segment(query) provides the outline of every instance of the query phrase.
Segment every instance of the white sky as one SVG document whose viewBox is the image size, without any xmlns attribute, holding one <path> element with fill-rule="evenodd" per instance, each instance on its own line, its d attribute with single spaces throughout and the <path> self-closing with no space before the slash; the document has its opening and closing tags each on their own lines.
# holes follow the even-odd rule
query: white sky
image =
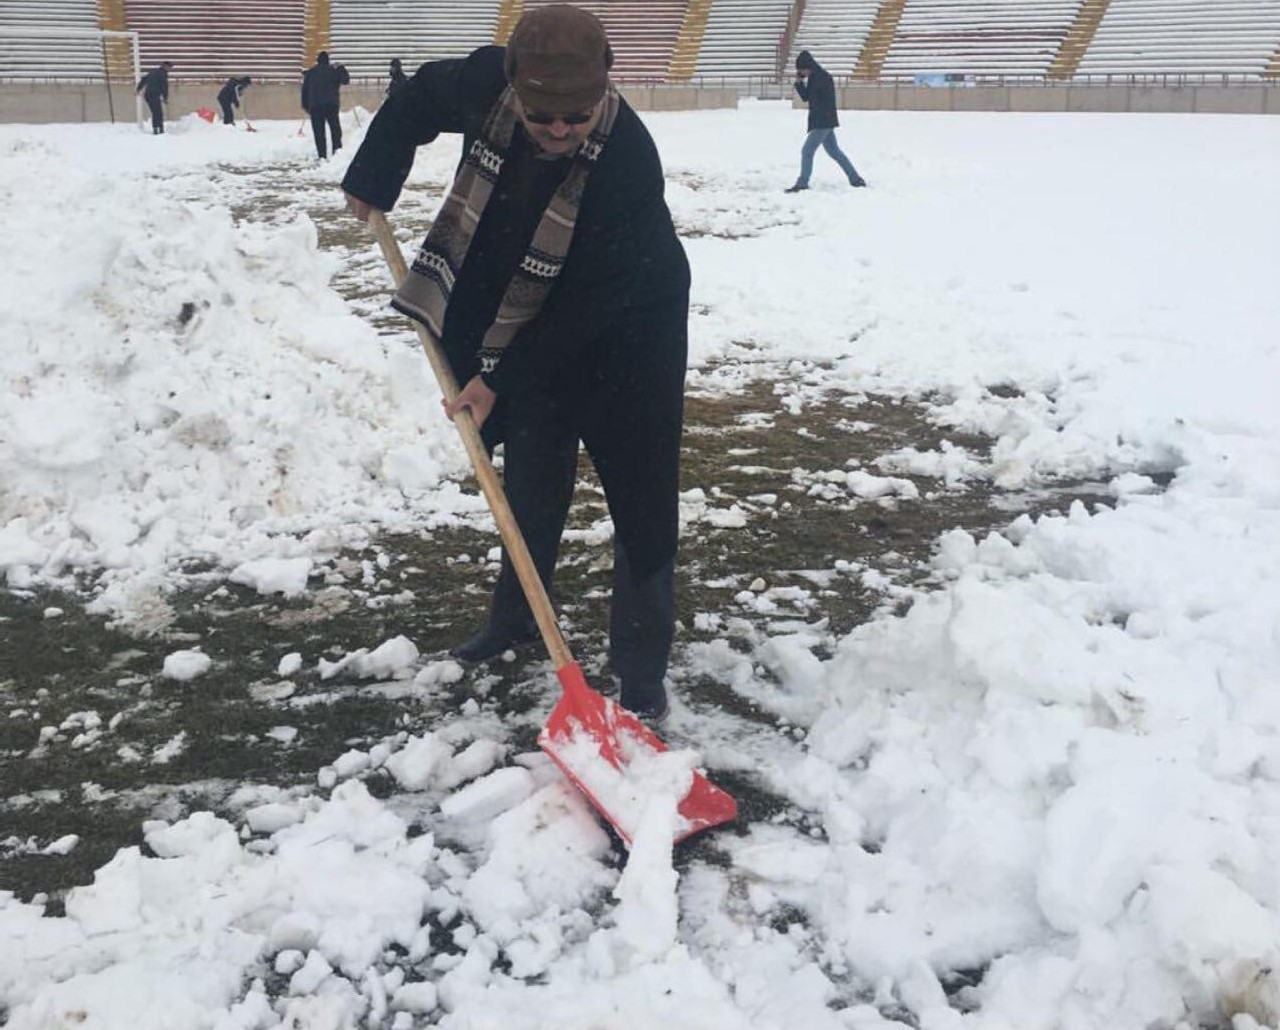
<svg viewBox="0 0 1280 1030">
<path fill-rule="evenodd" d="M 798 726 L 797 740 L 730 741 L 686 713 L 676 724 L 714 766 L 751 769 L 770 789 L 814 814 L 816 836 L 767 822 L 724 842 L 731 865 L 672 871 L 669 799 L 654 798 L 621 874 L 591 812 L 541 755 L 510 755 L 501 726 L 472 717 L 331 759 L 308 794 L 256 788 L 233 824 L 206 813 L 144 828 L 153 857 L 123 849 L 54 919 L 0 891 L 0 1008 L 13 1028 L 490 1027 L 888 1028 L 1038 1030 L 1201 1026 L 1236 1015 L 1234 1030 L 1280 1019 L 1280 760 L 1280 119 L 1240 116 L 845 113 L 839 139 L 872 188 L 854 192 L 820 153 L 811 192 L 791 197 L 804 115 L 778 103 L 732 111 L 648 115 L 669 175 L 669 198 L 694 266 L 693 360 L 700 388 L 717 388 L 719 357 L 830 361 L 825 386 L 929 397 L 938 421 L 998 438 L 991 462 L 919 453 L 900 464 L 1020 487 L 1060 474 L 1107 481 L 1116 505 L 1017 522 L 983 541 L 954 530 L 936 541 L 937 588 L 900 617 L 876 616 L 820 661 L 803 628 L 758 640 L 751 655 L 704 648 L 688 660 Z M 385 526 L 471 517 L 481 503 L 455 482 L 464 464 L 418 353 L 371 328 L 331 287 L 344 259 L 318 250 L 313 224 L 234 225 L 228 209 L 244 186 L 214 163 L 285 167 L 304 190 L 337 188 L 345 157 L 314 167 L 295 123 L 258 123 L 255 134 L 182 121 L 163 139 L 123 126 L 0 127 L 0 192 L 10 258 L 0 278 L 0 566 L 13 589 L 103 567 L 95 610 L 140 621 L 183 556 L 204 555 L 260 590 L 304 590 L 313 563 Z M 457 673 L 405 643 L 373 641 L 342 673 L 425 687 Z M 441 182 L 458 151 L 447 143 L 421 153 L 413 181 Z M 991 963 L 983 982 L 949 1007 L 938 977 Z M 896 491 L 885 470 L 838 470 L 858 497 Z M 426 919 L 448 924 L 466 957 L 432 956 Z M 403 790 L 386 803 L 369 795 L 361 776 L 385 765 Z M 464 841 L 464 850 L 407 833 L 408 811 Z M 169 656 L 165 673 L 197 683 L 204 664 L 190 653 Z M 777 364 L 778 389 L 802 409 L 810 395 Z M 778 930 L 785 906 L 806 913 L 808 929 Z M 383 955 L 393 943 L 410 953 L 414 976 Z"/>
</svg>

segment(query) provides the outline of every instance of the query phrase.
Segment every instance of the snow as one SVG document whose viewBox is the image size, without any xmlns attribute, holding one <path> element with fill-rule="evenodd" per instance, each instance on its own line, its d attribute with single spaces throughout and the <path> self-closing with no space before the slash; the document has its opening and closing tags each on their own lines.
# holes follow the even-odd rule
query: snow
<svg viewBox="0 0 1280 1030">
<path fill-rule="evenodd" d="M 1280 260 L 1280 119 L 1242 116 L 847 113 L 840 139 L 872 186 L 851 192 L 820 154 L 811 192 L 791 197 L 803 116 L 783 104 L 745 104 L 740 111 L 649 114 L 695 274 L 691 353 L 701 389 L 732 388 L 726 356 L 775 362 L 778 394 L 797 412 L 823 387 L 924 399 L 939 425 L 998 438 L 989 462 L 958 447 L 894 452 L 874 468 L 831 468 L 805 487 L 859 497 L 913 499 L 909 473 L 1033 488 L 1044 475 L 1098 477 L 1115 503 L 1016 520 L 982 539 L 955 529 L 935 541 L 934 588 L 912 590 L 905 615 L 882 610 L 819 658 L 802 626 L 754 642 L 752 653 L 691 647 L 691 665 L 740 691 L 796 731 L 726 742 L 689 724 L 708 768 L 747 770 L 812 816 L 808 831 L 763 820 L 716 837 L 725 863 L 673 863 L 671 790 L 633 797 L 634 843 L 624 865 L 589 807 L 544 758 L 520 754 L 464 704 L 470 738 L 400 733 L 374 748 L 330 754 L 310 797 L 263 796 L 234 823 L 207 812 L 145 824 L 146 849 L 124 848 L 65 898 L 64 916 L 0 890 L 0 1016 L 11 1027 L 372 1027 L 597 1026 L 1008 1029 L 1280 1026 L 1280 683 Z M 419 354 L 383 337 L 332 288 L 340 268 L 305 215 L 280 225 L 235 220 L 218 162 L 283 167 L 300 182 L 334 191 L 360 131 L 337 160 L 312 166 L 293 123 L 257 122 L 254 135 L 184 121 L 162 139 L 122 126 L 0 126 L 0 190 L 14 259 L 0 274 L 0 568 L 14 590 L 96 575 L 94 609 L 135 626 L 157 619 L 191 558 L 256 591 L 304 597 L 326 562 L 381 529 L 449 522 L 481 508 L 454 480 L 465 465 Z M 368 643 L 321 670 L 428 690 L 461 678 L 456 662 L 426 663 L 405 637 Z M 696 486 L 681 497 L 684 532 L 745 526 L 752 513 Z M 767 568 L 735 604 L 818 606 L 822 598 L 772 584 Z M 410 833 L 404 805 L 424 806 L 471 847 Z M 189 649 L 167 655 L 163 675 L 184 683 L 209 670 L 209 656 Z M 0 837 L 5 852 L 64 854 L 83 844 L 51 827 L 44 844 Z M 414 179 L 445 176 L 457 147 L 444 142 L 421 155 Z M 380 800 L 361 779 L 384 765 L 402 794 Z M 96 712 L 41 734 L 102 732 Z M 820 382 L 789 376 L 789 359 L 825 363 Z M 187 747 L 180 732 L 153 749 L 160 763 Z M 309 659 L 291 652 L 277 667 L 288 678 Z M 451 949 L 432 939 L 426 921 L 450 928 Z M 982 968 L 979 984 L 957 988 L 953 975 Z M 701 626 L 733 618 L 728 611 L 698 613 Z"/>
<path fill-rule="evenodd" d="M 165 677 L 179 681 L 190 681 L 206 673 L 212 666 L 212 658 L 198 650 L 180 650 L 169 655 L 164 659 L 162 673 Z"/>
</svg>

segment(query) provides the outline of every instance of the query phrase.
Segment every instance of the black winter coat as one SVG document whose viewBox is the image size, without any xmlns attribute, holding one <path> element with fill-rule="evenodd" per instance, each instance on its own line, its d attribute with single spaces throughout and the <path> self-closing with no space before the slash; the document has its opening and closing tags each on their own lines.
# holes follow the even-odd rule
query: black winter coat
<svg viewBox="0 0 1280 1030">
<path fill-rule="evenodd" d="M 147 100 L 163 99 L 167 102 L 169 94 L 168 70 L 162 66 L 157 66 L 142 77 L 139 81 L 137 91 L 142 92 Z"/>
<path fill-rule="evenodd" d="M 808 102 L 809 108 L 807 130 L 834 128 L 839 125 L 834 84 L 831 75 L 819 65 L 815 63 L 810 72 L 807 81 L 798 79 L 795 83 L 795 88 L 801 99 Z"/>
<path fill-rule="evenodd" d="M 322 64 L 318 63 L 304 73 L 301 89 L 301 105 L 304 111 L 310 112 L 312 108 L 335 107 L 340 104 L 340 87 L 349 84 L 350 76 L 344 65 Z"/>
<path fill-rule="evenodd" d="M 235 77 L 228 80 L 220 90 L 216 98 L 219 103 L 229 105 L 234 107 L 238 107 L 240 98 L 243 88 Z"/>
<path fill-rule="evenodd" d="M 603 482 L 612 516 L 636 575 L 642 577 L 672 559 L 676 542 L 675 504 L 687 345 L 689 267 L 665 202 L 663 172 L 653 140 L 635 112 L 623 101 L 608 141 L 586 184 L 567 261 L 538 316 L 515 336 L 496 368 L 483 378 L 499 394 L 499 404 L 483 428 L 490 444 L 502 437 L 502 395 L 535 389 L 572 399 L 577 428 Z M 416 149 L 444 133 L 461 133 L 466 154 L 506 85 L 502 47 L 483 47 L 466 58 L 424 64 L 405 87 L 382 104 L 344 178 L 343 189 L 381 210 L 391 210 L 411 169 Z M 461 385 L 478 373 L 477 349 L 553 192 L 568 171 L 569 160 L 538 160 L 536 146 L 519 127 L 451 295 L 440 340 Z"/>
<path fill-rule="evenodd" d="M 397 69 L 390 73 L 390 80 L 384 94 L 389 97 L 395 94 L 408 84 L 409 79 L 402 69 Z"/>
</svg>

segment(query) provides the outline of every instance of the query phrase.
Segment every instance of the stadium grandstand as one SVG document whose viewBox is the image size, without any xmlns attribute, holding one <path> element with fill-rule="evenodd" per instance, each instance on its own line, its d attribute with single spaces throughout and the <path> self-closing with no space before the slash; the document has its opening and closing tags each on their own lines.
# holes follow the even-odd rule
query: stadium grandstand
<svg viewBox="0 0 1280 1030">
<path fill-rule="evenodd" d="M 1280 81 L 1280 0 L 580 0 L 606 24 L 615 52 L 614 76 L 621 82 L 686 84 L 771 81 L 786 85 L 796 53 L 807 48 L 836 78 L 850 82 L 896 82 L 941 77 L 949 82 L 994 79 L 1051 83 L 1120 78 L 1136 81 L 1198 76 L 1237 81 Z M 214 81 L 233 75 L 250 75 L 260 82 L 291 82 L 325 48 L 357 77 L 385 77 L 388 59 L 398 56 L 409 70 L 423 61 L 464 53 L 479 45 L 504 42 L 520 14 L 551 0 L 190 0 L 0 0 L 0 82 L 92 82 L 131 76 L 131 62 L 120 58 L 121 43 L 98 36 L 98 30 L 138 33 L 143 67 L 170 59 L 175 80 Z"/>
<path fill-rule="evenodd" d="M 494 41 L 501 3 L 497 0 L 392 0 L 331 0 L 329 33 L 327 48 L 335 61 L 341 61 L 354 76 L 385 76 L 390 58 L 399 58 L 408 73 L 425 61 L 457 56 Z"/>
<path fill-rule="evenodd" d="M 95 33 L 101 29 L 97 0 L 0 0 L 0 79 L 20 80 L 63 79 L 100 81 L 105 77 L 106 59 L 103 42 Z"/>
</svg>

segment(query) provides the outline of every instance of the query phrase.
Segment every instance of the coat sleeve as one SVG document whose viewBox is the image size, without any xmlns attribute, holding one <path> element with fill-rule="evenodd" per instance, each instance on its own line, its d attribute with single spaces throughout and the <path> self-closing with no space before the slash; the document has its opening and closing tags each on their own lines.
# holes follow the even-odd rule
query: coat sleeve
<svg viewBox="0 0 1280 1030">
<path fill-rule="evenodd" d="M 612 169 L 596 169 L 613 175 L 587 187 L 602 187 L 591 205 L 585 198 L 565 266 L 537 318 L 515 336 L 495 368 L 481 376 L 498 394 L 519 391 L 532 380 L 558 376 L 575 362 L 585 347 L 625 319 L 629 311 L 670 302 L 672 298 L 688 293 L 688 265 L 673 229 L 663 196 L 664 182 L 660 160 L 652 140 L 644 133 L 637 146 L 622 154 Z"/>
<path fill-rule="evenodd" d="M 309 112 L 308 91 L 311 71 L 306 71 L 303 75 L 300 92 L 300 106 L 304 111 Z"/>
<path fill-rule="evenodd" d="M 796 79 L 794 83 L 794 87 L 801 100 L 807 102 L 809 99 L 809 86 L 805 79 Z"/>
<path fill-rule="evenodd" d="M 345 65 L 338 65 L 337 68 L 338 81 L 340 85 L 345 86 L 350 84 L 350 77 L 349 72 Z"/>
<path fill-rule="evenodd" d="M 424 64 L 402 88 L 389 95 L 370 123 L 362 143 L 349 167 L 342 184 L 344 190 L 380 210 L 388 211 L 393 208 L 412 167 L 417 147 L 430 143 L 441 133 L 460 133 L 465 131 L 462 97 L 464 60 L 445 60 Z"/>
</svg>

